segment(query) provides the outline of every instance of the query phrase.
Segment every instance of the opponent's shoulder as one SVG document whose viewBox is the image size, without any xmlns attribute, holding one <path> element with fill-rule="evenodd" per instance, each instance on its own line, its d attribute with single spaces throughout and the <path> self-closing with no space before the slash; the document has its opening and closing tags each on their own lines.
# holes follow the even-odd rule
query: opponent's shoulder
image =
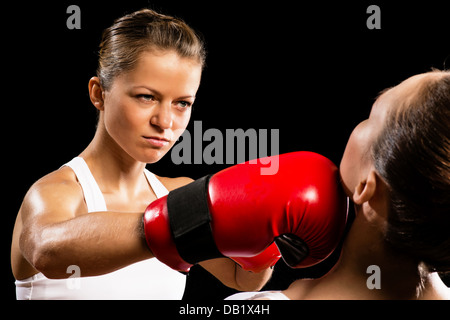
<svg viewBox="0 0 450 320">
<path fill-rule="evenodd" d="M 173 178 L 156 176 L 166 188 L 170 191 L 181 187 L 190 183 L 194 181 L 194 180 L 188 177 L 177 177 Z"/>
<path fill-rule="evenodd" d="M 289 299 L 294 300 L 299 300 L 310 299 L 310 296 L 313 291 L 313 290 L 317 285 L 320 281 L 317 279 L 301 279 L 293 282 L 287 289 L 283 291 L 283 294 L 287 296 Z"/>
</svg>

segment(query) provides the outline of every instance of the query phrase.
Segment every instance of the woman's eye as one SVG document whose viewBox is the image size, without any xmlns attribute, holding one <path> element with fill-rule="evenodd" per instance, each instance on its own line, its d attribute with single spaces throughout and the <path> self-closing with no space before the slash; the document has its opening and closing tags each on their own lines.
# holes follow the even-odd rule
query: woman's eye
<svg viewBox="0 0 450 320">
<path fill-rule="evenodd" d="M 175 104 L 178 104 L 176 105 L 182 108 L 187 108 L 191 106 L 193 104 L 187 101 L 179 101 Z"/>
<path fill-rule="evenodd" d="M 145 94 L 141 94 L 137 95 L 137 98 L 142 100 L 146 102 L 152 101 L 154 100 L 154 96 L 153 95 Z"/>
</svg>

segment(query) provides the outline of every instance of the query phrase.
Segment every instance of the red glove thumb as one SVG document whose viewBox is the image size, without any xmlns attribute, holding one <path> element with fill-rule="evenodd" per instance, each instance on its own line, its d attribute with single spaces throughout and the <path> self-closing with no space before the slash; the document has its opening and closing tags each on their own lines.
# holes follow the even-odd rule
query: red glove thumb
<svg viewBox="0 0 450 320">
<path fill-rule="evenodd" d="M 268 268 L 273 267 L 277 263 L 281 256 L 281 255 L 274 241 L 269 247 L 268 247 L 258 255 L 250 257 L 231 257 L 231 259 L 240 265 L 244 270 L 253 272 L 258 273 Z"/>
</svg>

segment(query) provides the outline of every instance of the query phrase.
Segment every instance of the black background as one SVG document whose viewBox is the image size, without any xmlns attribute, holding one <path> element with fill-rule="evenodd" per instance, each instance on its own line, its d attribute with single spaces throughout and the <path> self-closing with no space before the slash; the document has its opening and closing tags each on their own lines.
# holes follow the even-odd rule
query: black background
<svg viewBox="0 0 450 320">
<path fill-rule="evenodd" d="M 338 165 L 350 133 L 357 124 L 368 116 L 372 104 L 379 91 L 397 84 L 411 75 L 428 71 L 433 67 L 441 69 L 450 66 L 449 12 L 442 2 L 356 1 L 352 3 L 337 1 L 307 3 L 288 1 L 128 1 L 98 1 L 18 2 L 2 6 L 3 95 L 2 118 L 3 166 L 3 209 L 4 265 L 8 271 L 2 281 L 8 298 L 15 299 L 15 289 L 9 265 L 10 244 L 14 220 L 24 195 L 33 182 L 78 155 L 90 142 L 95 132 L 96 112 L 88 98 L 88 81 L 97 68 L 97 53 L 102 31 L 120 16 L 145 7 L 182 18 L 192 27 L 203 34 L 207 45 L 208 57 L 188 130 L 192 130 L 194 120 L 202 120 L 203 131 L 209 128 L 226 129 L 279 129 L 280 153 L 302 150 L 314 151 L 323 154 Z M 169 153 L 158 163 L 147 167 L 160 176 L 188 176 L 195 179 L 222 169 L 227 166 L 199 164 L 173 165 Z M 219 299 L 229 293 L 195 267 L 188 280 L 187 299 Z M 334 258 L 311 270 L 293 271 L 278 263 L 274 278 L 266 288 L 283 289 L 295 278 L 321 275 L 333 264 Z M 81 30 L 70 30 L 66 27 L 67 7 L 76 3 L 81 9 Z M 381 30 L 370 30 L 366 27 L 367 7 L 376 3 L 381 9 Z M 197 273 L 203 282 L 196 281 Z"/>
</svg>

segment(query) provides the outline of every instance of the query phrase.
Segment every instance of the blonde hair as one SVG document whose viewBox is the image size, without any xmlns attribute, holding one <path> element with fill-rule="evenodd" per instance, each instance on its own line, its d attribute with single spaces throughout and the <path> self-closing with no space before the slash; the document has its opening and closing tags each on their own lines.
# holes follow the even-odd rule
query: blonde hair
<svg viewBox="0 0 450 320">
<path fill-rule="evenodd" d="M 124 16 L 114 21 L 112 26 L 104 30 L 99 52 L 99 62 L 97 71 L 97 75 L 104 90 L 109 90 L 115 77 L 121 73 L 133 70 L 142 52 L 154 49 L 165 50 L 173 50 L 182 57 L 186 57 L 196 59 L 203 66 L 205 61 L 206 55 L 204 44 L 200 36 L 183 21 L 174 17 L 163 15 L 149 9 L 143 9 Z"/>
</svg>

